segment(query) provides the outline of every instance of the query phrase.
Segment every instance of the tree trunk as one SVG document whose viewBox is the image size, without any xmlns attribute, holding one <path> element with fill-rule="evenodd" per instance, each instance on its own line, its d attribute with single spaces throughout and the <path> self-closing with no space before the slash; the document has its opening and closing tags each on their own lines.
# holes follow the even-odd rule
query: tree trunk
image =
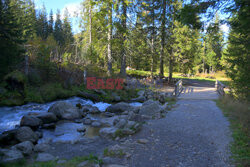
<svg viewBox="0 0 250 167">
<path fill-rule="evenodd" d="M 163 10 L 162 17 L 161 32 L 161 45 L 160 60 L 160 77 L 164 77 L 164 56 L 165 40 L 165 32 L 166 16 L 166 0 L 163 0 Z"/>
<path fill-rule="evenodd" d="M 154 7 L 155 9 L 154 4 L 154 0 L 153 3 L 152 12 L 151 10 L 152 14 L 152 24 L 153 22 L 152 28 L 152 32 L 151 47 L 151 58 L 152 56 L 151 65 L 151 75 L 152 79 L 153 77 L 154 67 L 155 69 L 154 64 L 155 64 L 154 59 L 155 55 L 154 57 L 155 53 L 154 43 L 155 35 L 155 24 L 154 22 L 155 18 Z"/>
<path fill-rule="evenodd" d="M 120 72 L 121 76 L 124 76 L 125 78 L 126 74 L 126 55 L 125 51 L 126 52 L 124 44 L 124 41 L 126 41 L 126 27 L 127 11 L 127 5 L 125 1 L 126 0 L 122 0 L 122 22 L 123 32 L 122 30 L 123 34 L 122 46 L 121 57 L 122 55 L 121 62 L 121 67 Z"/>
<path fill-rule="evenodd" d="M 169 60 L 169 82 L 173 81 L 172 80 L 173 66 L 173 62 L 171 57 Z"/>
<path fill-rule="evenodd" d="M 92 56 L 92 11 L 91 0 L 89 0 L 89 40 L 90 52 L 90 56 Z"/>
<path fill-rule="evenodd" d="M 108 54 L 108 65 L 107 63 L 108 69 L 108 75 L 111 76 L 112 72 L 112 46 L 111 42 L 112 36 L 112 5 L 113 4 L 109 3 L 108 19 L 109 20 L 108 35 L 108 47 L 107 45 L 108 52 L 107 50 Z"/>
</svg>

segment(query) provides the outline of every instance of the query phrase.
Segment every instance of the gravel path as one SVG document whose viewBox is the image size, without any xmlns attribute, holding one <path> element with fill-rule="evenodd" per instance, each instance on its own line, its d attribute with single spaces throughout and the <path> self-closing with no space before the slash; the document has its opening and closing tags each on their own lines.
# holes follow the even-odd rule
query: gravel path
<svg viewBox="0 0 250 167">
<path fill-rule="evenodd" d="M 197 167 L 216 166 L 220 167 L 231 166 L 229 160 L 230 155 L 229 144 L 232 139 L 228 121 L 223 115 L 221 110 L 217 107 L 215 102 L 211 100 L 200 100 L 185 99 L 177 101 L 177 107 L 173 109 L 162 119 L 149 121 L 142 130 L 142 131 L 132 137 L 132 141 L 136 141 L 138 139 L 147 139 L 149 143 L 143 144 L 131 144 L 131 152 L 132 156 L 128 162 L 128 166 L 135 167 L 164 167 L 168 166 L 175 167 L 190 167 L 192 166 Z"/>
</svg>

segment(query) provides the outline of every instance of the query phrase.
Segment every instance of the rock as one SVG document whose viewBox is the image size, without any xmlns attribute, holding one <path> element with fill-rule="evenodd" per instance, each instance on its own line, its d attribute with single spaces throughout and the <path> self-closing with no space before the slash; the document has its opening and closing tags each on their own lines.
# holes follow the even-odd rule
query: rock
<svg viewBox="0 0 250 167">
<path fill-rule="evenodd" d="M 110 157 L 106 157 L 102 158 L 103 163 L 106 164 L 110 164 L 114 162 L 114 159 Z"/>
<path fill-rule="evenodd" d="M 91 94 L 86 92 L 79 91 L 78 94 L 78 96 L 82 97 L 86 99 L 89 99 L 96 102 L 99 102 L 100 100 L 99 96 L 95 94 Z"/>
<path fill-rule="evenodd" d="M 125 155 L 124 148 L 120 146 L 117 144 L 115 145 L 114 145 L 108 148 L 108 153 L 109 151 L 112 155 L 113 156 L 119 156 L 120 157 Z"/>
<path fill-rule="evenodd" d="M 137 142 L 141 144 L 145 144 L 149 142 L 148 141 L 147 139 L 138 139 Z"/>
<path fill-rule="evenodd" d="M 65 160 L 59 160 L 58 159 L 57 164 L 62 164 L 68 162 Z"/>
<path fill-rule="evenodd" d="M 32 153 L 34 146 L 32 143 L 33 142 L 27 141 L 20 143 L 14 146 L 15 148 L 19 150 L 25 155 L 30 155 Z"/>
<path fill-rule="evenodd" d="M 76 166 L 78 167 L 90 167 L 89 163 L 87 162 L 89 161 L 85 161 L 81 162 L 81 163 Z"/>
<path fill-rule="evenodd" d="M 162 109 L 158 101 L 149 100 L 145 102 L 144 102 L 139 112 L 139 114 L 149 116 L 154 116 L 155 114 L 159 114 L 162 110 Z"/>
<path fill-rule="evenodd" d="M 125 128 L 131 129 L 135 127 L 134 126 L 136 125 L 136 122 L 132 121 L 127 121 L 127 125 L 126 123 Z"/>
<path fill-rule="evenodd" d="M 92 122 L 91 126 L 94 127 L 101 127 L 101 123 L 97 121 L 93 121 L 95 122 Z"/>
<path fill-rule="evenodd" d="M 43 124 L 42 128 L 47 129 L 55 129 L 56 126 L 55 123 L 49 123 L 47 124 Z"/>
<path fill-rule="evenodd" d="M 112 117 L 116 114 L 108 112 L 104 112 L 104 116 L 108 117 Z"/>
<path fill-rule="evenodd" d="M 17 132 L 17 129 L 13 129 L 13 130 L 6 131 L 1 134 L 0 135 L 0 146 L 13 145 L 18 143 L 18 142 L 15 137 Z"/>
<path fill-rule="evenodd" d="M 128 110 L 128 111 L 133 109 L 134 108 L 127 103 L 121 102 L 110 106 L 106 109 L 107 112 L 116 113 L 121 113 Z"/>
<path fill-rule="evenodd" d="M 30 141 L 33 143 L 36 143 L 38 141 L 38 137 L 36 133 L 32 131 L 33 130 L 29 127 L 23 126 L 25 127 L 19 127 L 21 128 L 17 129 L 16 136 L 15 135 L 16 138 L 19 142 Z"/>
<path fill-rule="evenodd" d="M 146 120 L 139 114 L 135 114 L 134 112 L 129 112 L 128 116 L 128 120 L 130 121 L 143 122 Z"/>
<path fill-rule="evenodd" d="M 126 136 L 129 135 L 131 135 L 135 133 L 136 132 L 130 129 L 126 128 L 125 129 L 121 129 L 121 133 Z"/>
<path fill-rule="evenodd" d="M 55 114 L 47 112 L 48 113 L 42 113 L 37 116 L 36 117 L 40 119 L 41 121 L 42 119 L 43 124 L 47 124 L 57 122 L 55 121 L 59 121 L 58 120 Z"/>
<path fill-rule="evenodd" d="M 53 155 L 46 153 L 39 153 L 37 157 L 36 161 L 41 162 L 43 162 L 55 160 L 55 157 Z"/>
<path fill-rule="evenodd" d="M 55 114 L 57 118 L 62 119 L 70 120 L 74 119 L 81 118 L 81 115 L 78 108 L 69 103 L 65 102 L 57 102 L 51 106 L 48 111 L 49 112 Z"/>
<path fill-rule="evenodd" d="M 83 120 L 83 124 L 88 125 L 89 125 L 93 122 L 92 121 L 90 118 L 86 118 Z"/>
<path fill-rule="evenodd" d="M 50 146 L 49 145 L 44 143 L 40 143 L 40 144 L 35 145 L 34 150 L 36 152 L 44 152 L 50 149 Z"/>
<path fill-rule="evenodd" d="M 106 128 L 102 128 L 99 132 L 100 136 L 106 138 L 114 138 L 115 137 L 115 133 L 117 129 L 118 128 L 112 127 L 108 127 Z"/>
<path fill-rule="evenodd" d="M 23 154 L 19 150 L 15 149 L 7 150 L 9 149 L 1 149 L 0 152 L 1 155 L 2 153 L 2 161 L 5 162 L 13 162 L 18 161 L 24 158 Z"/>
<path fill-rule="evenodd" d="M 115 164 L 110 164 L 105 167 L 127 167 L 127 166 Z"/>
<path fill-rule="evenodd" d="M 78 128 L 77 131 L 80 132 L 85 132 L 86 130 L 86 128 L 84 127 L 80 127 L 82 128 Z"/>
<path fill-rule="evenodd" d="M 98 114 L 102 112 L 97 108 L 97 107 L 89 105 L 84 105 L 82 108 L 83 114 L 82 112 L 83 116 L 85 113 L 95 114 Z"/>
<path fill-rule="evenodd" d="M 42 138 L 43 137 L 43 133 L 40 131 L 36 131 L 35 133 L 37 134 L 38 138 Z"/>
<path fill-rule="evenodd" d="M 143 96 L 145 92 L 144 90 L 141 90 L 137 92 L 138 97 L 139 96 Z"/>
<path fill-rule="evenodd" d="M 40 119 L 33 116 L 30 116 L 26 115 L 24 116 L 23 116 L 20 122 L 20 126 L 28 126 L 34 129 L 35 129 L 42 125 L 42 120 L 40 120 Z"/>
<path fill-rule="evenodd" d="M 127 123 L 128 122 L 124 119 L 119 119 L 117 123 L 115 125 L 116 128 L 121 128 L 119 129 L 124 128 Z"/>
<path fill-rule="evenodd" d="M 114 92 L 113 91 L 111 95 L 113 96 L 113 101 L 116 102 L 120 102 L 121 100 L 120 96 L 119 96 Z"/>
</svg>

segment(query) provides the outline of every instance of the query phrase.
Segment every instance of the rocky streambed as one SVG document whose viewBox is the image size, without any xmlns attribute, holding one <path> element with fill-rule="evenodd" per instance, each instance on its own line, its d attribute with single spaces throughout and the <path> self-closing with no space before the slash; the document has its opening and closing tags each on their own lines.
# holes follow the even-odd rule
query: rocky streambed
<svg viewBox="0 0 250 167">
<path fill-rule="evenodd" d="M 127 136 L 131 136 L 140 130 L 145 122 L 150 119 L 155 119 L 163 117 L 168 108 L 167 103 L 161 103 L 158 101 L 165 102 L 162 99 L 167 97 L 167 94 L 155 94 L 142 91 L 138 93 L 138 98 L 132 99 L 130 103 L 122 102 L 114 104 L 100 103 L 93 103 L 92 101 L 76 97 L 65 100 L 57 101 L 45 104 L 28 104 L 23 106 L 13 107 L 4 107 L 0 108 L 1 112 L 0 125 L 0 162 L 10 162 L 25 158 L 30 161 L 46 161 L 58 159 L 69 159 L 76 156 L 83 156 L 91 153 L 103 155 L 103 151 L 106 147 L 113 146 L 119 141 L 125 140 Z"/>
</svg>

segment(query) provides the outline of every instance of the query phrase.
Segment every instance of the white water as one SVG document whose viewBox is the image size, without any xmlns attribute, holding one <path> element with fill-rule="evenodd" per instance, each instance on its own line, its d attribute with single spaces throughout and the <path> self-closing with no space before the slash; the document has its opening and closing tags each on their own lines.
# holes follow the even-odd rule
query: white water
<svg viewBox="0 0 250 167">
<path fill-rule="evenodd" d="M 50 107 L 51 106 L 58 101 L 54 101 L 52 102 L 43 104 L 31 103 L 24 105 L 20 106 L 8 107 L 0 107 L 0 133 L 7 130 L 14 129 L 15 127 L 16 126 L 20 124 L 20 119 L 21 121 L 22 116 L 26 115 L 29 113 L 40 113 L 47 112 Z M 88 100 L 78 97 L 74 97 L 64 100 L 57 100 L 59 101 L 63 101 L 68 102 L 74 105 L 78 104 L 79 102 L 81 105 L 85 105 L 87 104 L 95 106 L 101 111 L 105 111 L 107 107 L 111 105 L 111 104 L 106 103 L 102 102 L 94 103 L 90 100 Z M 135 106 L 139 106 L 142 104 L 140 103 L 134 102 L 136 103 L 131 103 L 129 104 Z"/>
</svg>

